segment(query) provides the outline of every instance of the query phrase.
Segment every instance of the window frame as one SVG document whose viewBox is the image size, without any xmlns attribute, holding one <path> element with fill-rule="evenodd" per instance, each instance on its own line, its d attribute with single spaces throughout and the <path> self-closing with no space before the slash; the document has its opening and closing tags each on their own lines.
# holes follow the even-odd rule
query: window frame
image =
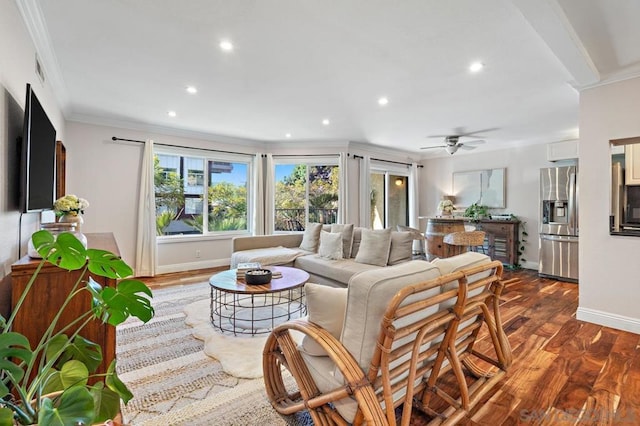
<svg viewBox="0 0 640 426">
<path fill-rule="evenodd" d="M 382 174 L 384 177 L 384 219 L 383 228 L 389 228 L 389 198 L 391 181 L 390 183 L 390 175 L 405 177 L 408 186 L 405 189 L 407 196 L 406 216 L 407 222 L 407 227 L 411 216 L 411 213 L 409 205 L 409 196 L 411 189 L 411 176 L 410 169 L 406 166 L 397 165 L 380 162 L 375 162 L 373 159 L 370 164 L 368 177 L 370 187 L 371 185 L 371 174 Z M 372 212 L 369 204 L 369 215 L 370 217 Z M 369 225 L 373 230 L 373 222 Z"/>
<path fill-rule="evenodd" d="M 276 207 L 275 196 L 277 180 L 276 179 L 276 169 L 278 165 L 296 165 L 303 164 L 307 166 L 307 168 L 315 166 L 331 166 L 340 167 L 339 157 L 331 155 L 323 156 L 293 156 L 279 157 L 276 155 L 273 156 L 273 174 L 274 178 L 273 187 L 273 197 L 272 202 L 273 208 L 270 214 L 273 216 L 271 234 L 280 234 L 301 233 L 305 231 L 296 231 L 276 230 Z M 305 192 L 305 216 L 308 224 L 309 212 L 309 190 L 308 171 Z M 339 181 L 339 187 L 344 183 Z M 338 197 L 340 197 L 340 190 L 338 190 Z M 340 204 L 340 200 L 338 200 L 338 205 Z"/>
<path fill-rule="evenodd" d="M 157 145 L 154 148 L 154 156 L 161 155 L 177 156 L 183 158 L 195 158 L 202 159 L 203 163 L 203 206 L 202 210 L 203 232 L 198 234 L 156 235 L 156 239 L 159 244 L 162 244 L 174 241 L 183 241 L 187 240 L 191 241 L 229 238 L 238 235 L 245 235 L 250 234 L 253 227 L 253 210 L 254 198 L 253 194 L 254 190 L 253 178 L 255 171 L 253 160 L 253 155 L 227 153 L 196 149 L 192 148 L 168 147 Z M 235 163 L 241 163 L 246 165 L 247 169 L 247 227 L 245 230 L 211 231 L 208 229 L 209 225 L 208 195 L 209 181 L 208 165 L 211 161 Z M 188 187 L 187 176 L 180 176 L 184 180 L 183 191 Z M 189 171 L 185 169 L 185 175 Z"/>
</svg>

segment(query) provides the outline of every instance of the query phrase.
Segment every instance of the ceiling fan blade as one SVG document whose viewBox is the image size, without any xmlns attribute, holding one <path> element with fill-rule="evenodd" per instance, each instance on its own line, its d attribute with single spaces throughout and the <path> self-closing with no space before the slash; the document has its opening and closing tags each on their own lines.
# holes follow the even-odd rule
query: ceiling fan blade
<svg viewBox="0 0 640 426">
<path fill-rule="evenodd" d="M 472 150 L 476 148 L 476 146 L 472 145 L 463 144 L 459 144 L 458 147 L 464 150 Z"/>
<path fill-rule="evenodd" d="M 464 142 L 464 145 L 478 145 L 486 143 L 486 141 L 484 140 L 478 139 L 480 140 L 474 140 L 466 142 Z"/>
<path fill-rule="evenodd" d="M 424 147 L 419 148 L 421 149 L 426 149 L 443 148 L 447 146 L 445 145 L 440 145 L 438 146 L 434 146 Z"/>
</svg>

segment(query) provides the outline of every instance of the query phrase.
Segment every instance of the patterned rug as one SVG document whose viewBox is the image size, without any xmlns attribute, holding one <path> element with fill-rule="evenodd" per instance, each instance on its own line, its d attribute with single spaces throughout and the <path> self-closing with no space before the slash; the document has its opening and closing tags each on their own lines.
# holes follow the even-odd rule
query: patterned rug
<svg viewBox="0 0 640 426">
<path fill-rule="evenodd" d="M 209 298 L 209 284 L 205 282 L 154 290 L 153 304 L 156 311 L 155 317 L 146 325 L 137 320 L 130 320 L 117 328 L 117 348 L 118 370 L 120 377 L 129 387 L 135 396 L 122 410 L 125 423 L 132 425 L 202 425 L 231 426 L 260 424 L 265 425 L 311 425 L 312 421 L 306 413 L 285 417 L 281 416 L 272 408 L 267 400 L 262 379 L 241 379 L 225 373 L 220 363 L 203 352 L 204 343 L 192 336 L 192 328 L 185 324 L 184 306 Z"/>
</svg>

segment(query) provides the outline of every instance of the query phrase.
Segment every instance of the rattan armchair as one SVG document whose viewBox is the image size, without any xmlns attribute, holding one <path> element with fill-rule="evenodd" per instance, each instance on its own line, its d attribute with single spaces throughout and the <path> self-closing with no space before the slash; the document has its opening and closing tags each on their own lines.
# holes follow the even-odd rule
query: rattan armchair
<svg viewBox="0 0 640 426">
<path fill-rule="evenodd" d="M 477 253 L 467 253 L 475 266 L 440 276 L 437 266 L 421 261 L 385 268 L 387 275 L 379 279 L 379 271 L 365 272 L 357 275 L 351 280 L 347 296 L 346 314 L 341 337 L 337 338 L 318 325 L 304 320 L 294 320 L 276 327 L 267 340 L 263 354 L 264 377 L 267 394 L 274 408 L 285 415 L 308 409 L 315 425 L 408 425 L 414 406 L 433 417 L 431 424 L 454 424 L 474 408 L 480 400 L 502 377 L 511 363 L 511 349 L 502 327 L 499 309 L 499 297 L 503 287 L 501 280 L 502 264 Z M 319 357 L 306 354 L 293 338 L 292 331 L 302 333 L 322 347 L 328 355 Z M 296 381 L 297 389 L 285 386 L 287 370 Z M 406 273 L 416 269 L 423 268 L 419 273 Z"/>
</svg>

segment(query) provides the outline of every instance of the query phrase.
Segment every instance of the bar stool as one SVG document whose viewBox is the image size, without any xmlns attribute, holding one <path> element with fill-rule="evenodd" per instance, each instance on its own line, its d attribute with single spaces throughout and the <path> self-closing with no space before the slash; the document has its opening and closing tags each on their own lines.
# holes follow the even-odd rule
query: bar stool
<svg viewBox="0 0 640 426">
<path fill-rule="evenodd" d="M 456 232 L 445 235 L 443 241 L 444 243 L 453 246 L 457 246 L 450 251 L 456 251 L 455 248 L 459 251 L 481 251 L 486 254 L 484 246 L 485 235 L 485 231 L 472 231 L 468 232 Z M 466 250 L 460 250 L 460 249 L 466 245 Z"/>
<path fill-rule="evenodd" d="M 421 259 L 426 260 L 425 241 L 425 235 L 418 229 L 402 225 L 397 225 L 397 231 L 402 232 L 410 232 L 414 242 L 412 253 L 414 259 Z M 418 241 L 418 244 L 415 242 Z"/>
</svg>

